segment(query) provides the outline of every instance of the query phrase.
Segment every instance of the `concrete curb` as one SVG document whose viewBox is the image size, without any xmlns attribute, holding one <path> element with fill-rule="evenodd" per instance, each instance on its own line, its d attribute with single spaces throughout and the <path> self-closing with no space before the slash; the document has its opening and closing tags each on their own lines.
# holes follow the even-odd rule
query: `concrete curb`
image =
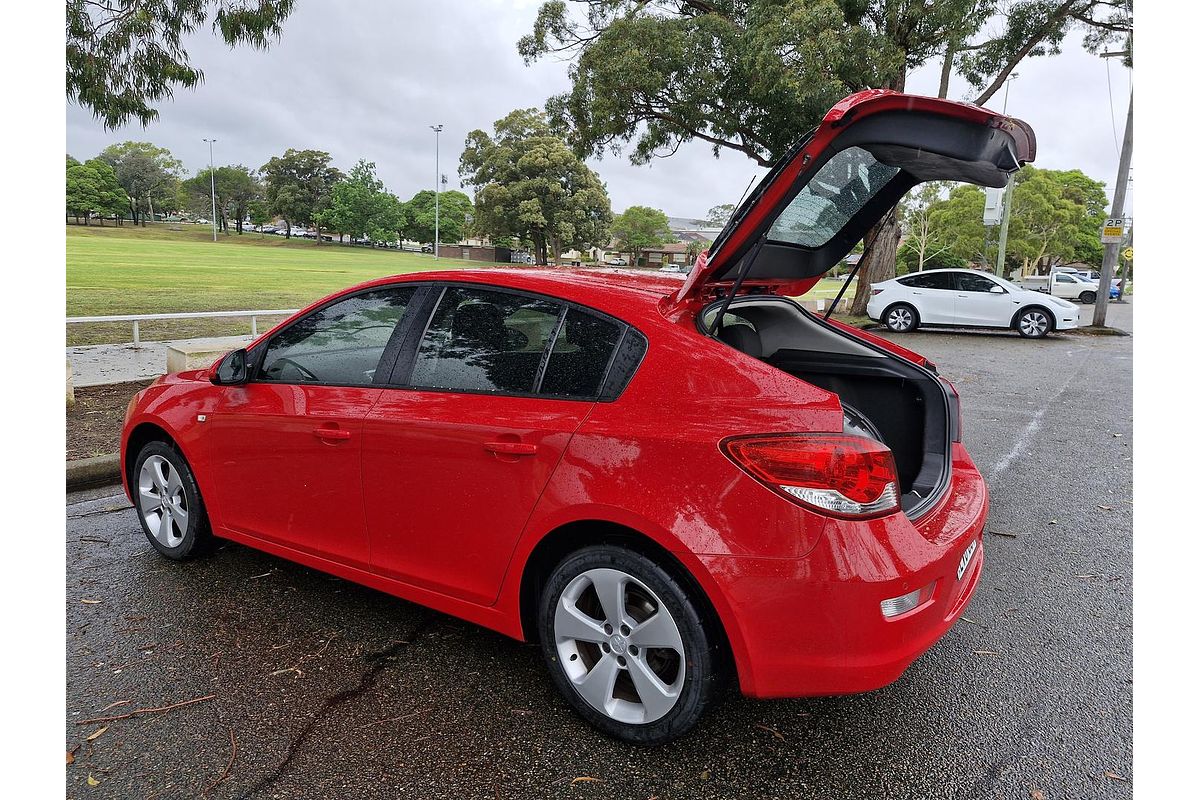
<svg viewBox="0 0 1200 800">
<path fill-rule="evenodd" d="M 66 461 L 66 487 L 67 491 L 104 486 L 119 483 L 121 479 L 119 454 L 114 453 L 90 458 Z"/>
</svg>

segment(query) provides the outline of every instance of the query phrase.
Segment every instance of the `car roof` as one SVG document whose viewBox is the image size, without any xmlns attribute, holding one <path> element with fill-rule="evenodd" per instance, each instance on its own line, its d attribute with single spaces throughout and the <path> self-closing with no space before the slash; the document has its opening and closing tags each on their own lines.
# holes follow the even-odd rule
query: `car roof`
<svg viewBox="0 0 1200 800">
<path fill-rule="evenodd" d="M 373 280 L 347 290 L 354 291 L 376 286 L 413 282 L 461 282 L 485 284 L 546 295 L 588 306 L 620 318 L 629 318 L 631 310 L 640 315 L 657 309 L 663 297 L 679 289 L 679 278 L 663 277 L 656 271 L 610 268 L 525 267 L 516 268 L 499 267 L 480 269 L 450 269 L 407 273 Z"/>
</svg>

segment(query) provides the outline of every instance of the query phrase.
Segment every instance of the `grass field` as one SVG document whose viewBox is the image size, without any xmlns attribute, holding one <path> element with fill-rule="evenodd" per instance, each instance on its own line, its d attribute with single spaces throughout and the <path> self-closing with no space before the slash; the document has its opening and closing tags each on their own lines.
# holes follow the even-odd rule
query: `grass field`
<svg viewBox="0 0 1200 800">
<path fill-rule="evenodd" d="M 486 265 L 445 258 L 435 261 L 430 255 L 327 244 L 320 245 L 308 240 L 288 241 L 282 237 L 255 233 L 220 235 L 214 244 L 209 228 L 187 224 L 174 231 L 168 225 L 107 227 L 66 225 L 66 315 L 87 316 L 198 311 L 298 308 L 337 290 L 376 277 L 416 271 Z M 141 336 L 146 340 L 248 333 L 249 320 L 204 319 L 141 323 Z M 67 345 L 126 342 L 131 340 L 130 323 L 67 325 Z M 832 299 L 843 284 L 825 279 L 809 295 Z M 261 318 L 260 330 L 275 319 Z M 852 298 L 853 284 L 846 295 Z"/>
<path fill-rule="evenodd" d="M 217 244 L 211 241 L 211 229 L 188 225 L 176 232 L 163 225 L 146 228 L 66 226 L 66 315 L 86 316 L 197 311 L 298 308 L 341 288 L 377 277 L 422 270 L 486 265 L 445 258 L 435 261 L 431 255 L 328 244 L 320 245 L 308 240 L 288 241 L 282 237 L 255 233 L 219 235 Z M 249 321 L 196 320 L 142 323 L 142 336 L 148 339 L 247 333 Z M 68 325 L 68 344 L 130 341 L 129 323 Z"/>
</svg>

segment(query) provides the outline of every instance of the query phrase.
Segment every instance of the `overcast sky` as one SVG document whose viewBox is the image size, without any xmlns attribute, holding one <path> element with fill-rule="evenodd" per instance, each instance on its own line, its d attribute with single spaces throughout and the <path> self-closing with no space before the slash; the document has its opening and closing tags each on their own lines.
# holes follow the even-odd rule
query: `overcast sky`
<svg viewBox="0 0 1200 800">
<path fill-rule="evenodd" d="M 231 50 L 207 30 L 188 44 L 193 62 L 204 70 L 205 82 L 158 106 L 161 119 L 144 129 L 138 124 L 107 132 L 83 109 L 67 104 L 67 152 L 84 161 L 115 141 L 144 140 L 169 148 L 191 173 L 207 166 L 208 150 L 203 137 L 216 137 L 215 163 L 258 167 L 287 148 L 326 150 L 344 171 L 362 157 L 375 162 L 383 182 L 403 200 L 435 183 L 433 123 L 442 123 L 440 166 L 450 188 L 459 188 L 457 166 L 466 135 L 476 127 L 491 131 L 491 124 L 515 108 L 541 107 L 548 96 L 568 89 L 567 63 L 548 59 L 526 68 L 516 50 L 516 39 L 530 31 L 540 0 L 442 0 L 434 3 L 388 0 L 299 1 L 279 41 L 266 52 L 243 47 Z M 1111 58 L 1111 106 L 1105 60 L 1084 52 L 1077 34 L 1066 42 L 1062 56 L 1026 60 L 1011 87 L 1007 111 L 1032 123 L 1038 138 L 1037 166 L 1060 169 L 1078 168 L 1112 188 L 1129 93 L 1130 73 Z M 703 216 L 712 205 L 737 202 L 751 179 L 765 170 L 731 150 L 714 160 L 710 146 L 694 141 L 670 157 L 639 167 L 613 156 L 589 162 L 607 185 L 615 213 L 635 204 L 657 207 L 676 217 Z M 932 63 L 909 78 L 908 92 L 936 95 L 939 66 Z M 968 99 L 966 84 L 951 84 L 951 99 Z M 1000 91 L 989 105 L 999 110 L 1004 98 Z"/>
</svg>

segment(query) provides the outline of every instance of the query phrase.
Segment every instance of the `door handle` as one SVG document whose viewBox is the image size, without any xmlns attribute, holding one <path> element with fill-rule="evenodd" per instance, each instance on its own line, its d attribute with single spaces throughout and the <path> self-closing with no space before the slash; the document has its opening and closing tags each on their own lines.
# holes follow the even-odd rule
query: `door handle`
<svg viewBox="0 0 1200 800">
<path fill-rule="evenodd" d="M 911 294 L 916 295 L 921 295 L 924 293 L 920 291 L 912 291 Z"/>
<path fill-rule="evenodd" d="M 510 455 L 535 455 L 539 447 L 535 444 L 519 442 L 503 441 L 484 442 L 484 448 L 490 452 L 499 454 Z"/>
<path fill-rule="evenodd" d="M 319 427 L 312 430 L 315 436 L 326 441 L 341 441 L 350 439 L 351 435 L 350 431 L 345 429 L 324 427 Z"/>
</svg>

